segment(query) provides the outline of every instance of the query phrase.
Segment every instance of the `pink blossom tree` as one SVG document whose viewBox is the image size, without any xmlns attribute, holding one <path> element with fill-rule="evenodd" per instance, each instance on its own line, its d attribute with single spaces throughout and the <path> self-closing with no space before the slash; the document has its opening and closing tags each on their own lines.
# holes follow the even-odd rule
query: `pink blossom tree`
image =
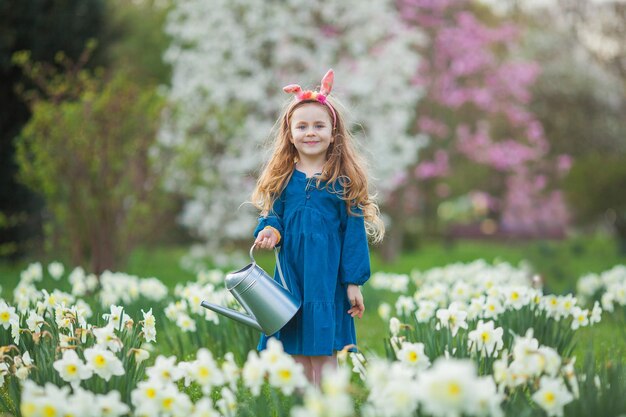
<svg viewBox="0 0 626 417">
<path fill-rule="evenodd" d="M 420 28 L 427 38 L 413 85 L 424 90 L 424 98 L 418 106 L 415 130 L 429 137 L 428 147 L 421 150 L 419 161 L 402 181 L 394 196 L 396 202 L 410 200 L 405 195 L 417 192 L 419 205 L 411 207 L 400 204 L 400 210 L 419 209 L 422 215 L 421 231 L 437 232 L 436 207 L 442 199 L 461 194 L 477 187 L 491 194 L 491 215 L 500 229 L 508 232 L 538 234 L 547 230 L 562 231 L 567 223 L 568 216 L 560 191 L 554 188 L 555 179 L 569 168 L 567 157 L 561 157 L 559 165 L 554 159 L 538 118 L 529 109 L 532 86 L 539 74 L 539 66 L 516 55 L 521 33 L 516 26 L 508 22 L 486 23 L 495 20 L 490 11 L 466 0 L 400 0 L 398 6 L 405 21 Z"/>
</svg>

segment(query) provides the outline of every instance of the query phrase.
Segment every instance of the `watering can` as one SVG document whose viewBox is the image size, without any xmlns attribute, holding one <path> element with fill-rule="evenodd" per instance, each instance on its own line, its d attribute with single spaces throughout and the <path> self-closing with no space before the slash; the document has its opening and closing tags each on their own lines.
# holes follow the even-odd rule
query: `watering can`
<svg viewBox="0 0 626 417">
<path fill-rule="evenodd" d="M 296 299 L 289 291 L 283 276 L 278 257 L 278 252 L 275 247 L 276 263 L 282 286 L 273 280 L 262 268 L 257 265 L 253 256 L 254 244 L 250 250 L 251 263 L 239 270 L 227 274 L 225 278 L 226 288 L 249 314 L 244 314 L 222 306 L 202 301 L 201 306 L 211 310 L 261 331 L 269 336 L 281 329 L 297 312 L 301 305 L 301 301 Z"/>
</svg>

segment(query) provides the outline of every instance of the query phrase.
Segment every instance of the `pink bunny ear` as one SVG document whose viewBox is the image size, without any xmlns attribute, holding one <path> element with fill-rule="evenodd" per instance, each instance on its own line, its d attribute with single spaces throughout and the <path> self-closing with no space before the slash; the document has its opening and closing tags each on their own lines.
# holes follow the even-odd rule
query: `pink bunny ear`
<svg viewBox="0 0 626 417">
<path fill-rule="evenodd" d="M 298 94 L 302 92 L 302 88 L 299 85 L 295 84 L 291 84 L 284 87 L 283 86 L 283 91 L 287 93 L 292 93 L 297 95 Z"/>
<path fill-rule="evenodd" d="M 330 68 L 323 78 L 321 84 L 320 93 L 324 95 L 328 95 L 331 92 L 334 80 L 334 71 Z"/>
</svg>

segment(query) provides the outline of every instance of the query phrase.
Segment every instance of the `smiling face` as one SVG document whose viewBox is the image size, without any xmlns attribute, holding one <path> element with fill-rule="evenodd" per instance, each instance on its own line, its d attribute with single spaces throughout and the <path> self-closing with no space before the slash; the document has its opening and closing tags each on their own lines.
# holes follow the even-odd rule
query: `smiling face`
<svg viewBox="0 0 626 417">
<path fill-rule="evenodd" d="M 332 133 L 332 120 L 328 112 L 323 105 L 314 103 L 305 103 L 294 110 L 290 122 L 291 141 L 294 145 L 298 153 L 300 160 L 306 163 L 317 165 L 325 163 L 326 158 L 326 153 L 330 145 L 334 140 Z"/>
</svg>

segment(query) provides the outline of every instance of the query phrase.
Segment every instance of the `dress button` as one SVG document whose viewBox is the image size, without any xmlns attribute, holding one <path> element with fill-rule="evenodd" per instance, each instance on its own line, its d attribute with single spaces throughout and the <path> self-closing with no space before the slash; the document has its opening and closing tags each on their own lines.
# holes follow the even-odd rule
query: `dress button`
<svg viewBox="0 0 626 417">
<path fill-rule="evenodd" d="M 310 199 L 310 195 L 306 195 L 306 199 Z"/>
</svg>

